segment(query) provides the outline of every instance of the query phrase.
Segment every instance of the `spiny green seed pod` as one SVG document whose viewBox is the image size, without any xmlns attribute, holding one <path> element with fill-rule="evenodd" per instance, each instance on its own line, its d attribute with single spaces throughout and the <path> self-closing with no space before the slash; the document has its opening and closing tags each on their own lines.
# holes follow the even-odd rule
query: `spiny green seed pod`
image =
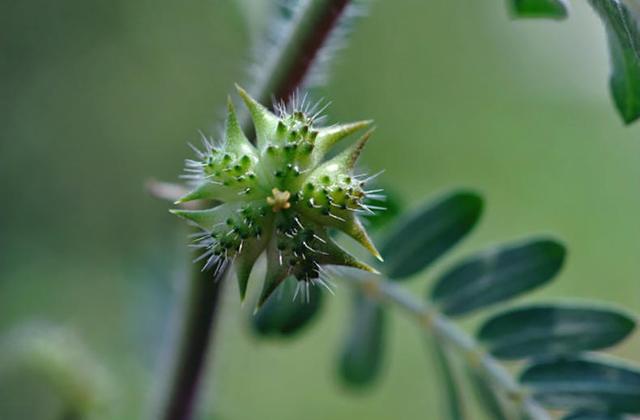
<svg viewBox="0 0 640 420">
<path fill-rule="evenodd" d="M 365 200 L 380 191 L 366 191 L 365 184 L 372 178 L 353 174 L 354 167 L 372 131 L 367 132 L 349 148 L 329 159 L 325 156 L 335 144 L 353 133 L 370 125 L 372 121 L 317 127 L 319 112 L 304 101 L 294 100 L 290 107 L 279 107 L 275 114 L 254 100 L 239 86 L 238 91 L 250 113 L 256 131 L 256 146 L 249 141 L 240 127 L 231 99 L 229 100 L 223 141 L 217 143 L 204 139 L 204 151 L 196 150 L 197 160 L 186 160 L 186 177 L 194 181 L 194 189 L 175 203 L 197 200 L 214 200 L 220 204 L 207 210 L 175 210 L 171 212 L 196 224 L 203 231 L 195 236 L 196 245 L 205 251 L 199 259 L 206 260 L 205 268 L 221 269 L 230 263 L 234 264 L 242 299 L 245 294 L 250 273 L 258 257 L 265 251 L 267 256 L 267 273 L 259 304 L 263 303 L 288 275 L 296 276 L 301 291 L 308 290 L 309 284 L 326 285 L 322 277 L 323 265 L 344 265 L 375 272 L 372 268 L 348 253 L 333 241 L 327 230 L 337 229 L 352 237 L 376 257 L 381 258 L 358 218 L 358 213 L 372 213 Z"/>
</svg>

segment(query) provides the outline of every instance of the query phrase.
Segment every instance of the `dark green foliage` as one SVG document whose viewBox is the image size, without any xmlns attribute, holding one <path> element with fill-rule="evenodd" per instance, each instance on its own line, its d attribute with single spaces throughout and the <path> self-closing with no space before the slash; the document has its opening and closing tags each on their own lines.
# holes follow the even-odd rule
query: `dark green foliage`
<svg viewBox="0 0 640 420">
<path fill-rule="evenodd" d="M 565 254 L 565 247 L 557 241 L 547 239 L 530 239 L 521 243 L 502 246 L 471 257 L 451 269 L 440 278 L 433 289 L 431 296 L 447 315 L 458 316 L 514 297 L 538 287 L 551 280 L 558 272 L 562 266 Z"/>
<path fill-rule="evenodd" d="M 533 364 L 524 370 L 520 378 L 521 383 L 532 390 L 534 397 L 544 405 L 552 408 L 593 410 L 597 412 L 636 413 L 640 412 L 640 371 L 610 361 L 604 358 L 589 357 L 559 358 Z"/>
<path fill-rule="evenodd" d="M 384 347 L 385 313 L 380 304 L 357 292 L 354 297 L 353 316 L 340 358 L 339 367 L 339 374 L 348 385 L 361 386 L 372 383 L 380 371 Z"/>
<path fill-rule="evenodd" d="M 510 0 L 510 4 L 512 9 L 513 15 L 517 17 L 539 17 L 560 19 L 568 17 L 568 6 L 565 0 Z"/>
<path fill-rule="evenodd" d="M 590 0 L 589 2 L 598 13 L 605 25 L 610 52 L 612 68 L 610 79 L 610 87 L 615 104 L 625 123 L 631 123 L 640 117 L 640 32 L 638 28 L 638 17 L 632 9 L 619 0 Z"/>
<path fill-rule="evenodd" d="M 471 387 L 480 405 L 491 419 L 498 420 L 508 420 L 508 417 L 504 411 L 499 400 L 498 399 L 496 394 L 488 382 L 473 369 L 468 369 L 468 376 Z"/>
<path fill-rule="evenodd" d="M 528 359 L 536 360 L 521 375 L 521 383 L 531 391 L 531 396 L 542 405 L 569 411 L 565 420 L 617 420 L 619 412 L 640 412 L 640 372 L 602 359 L 581 357 L 581 352 L 598 350 L 613 346 L 628 336 L 635 327 L 635 318 L 620 310 L 591 304 L 556 303 L 528 305 L 503 310 L 483 323 L 478 333 L 478 339 L 494 357 L 507 360 Z M 560 242 L 547 238 L 534 237 L 519 242 L 502 245 L 468 257 L 448 270 L 436 281 L 431 294 L 432 300 L 445 316 L 461 315 L 515 298 L 551 281 L 563 266 L 567 250 Z M 387 259 L 382 268 L 399 279 L 418 273 L 462 239 L 476 224 L 482 209 L 482 199 L 474 193 L 458 191 L 448 194 L 393 226 L 383 250 Z M 489 417 L 499 420 L 528 415 L 511 395 L 489 376 L 484 366 L 468 365 L 469 360 L 447 352 L 443 341 L 437 335 L 432 342 L 436 363 L 442 376 L 446 412 L 444 417 L 453 420 L 465 420 L 465 391 L 472 390 Z M 353 314 L 339 359 L 338 372 L 346 384 L 356 387 L 371 385 L 379 375 L 384 360 L 386 311 L 377 297 L 371 297 L 358 288 L 354 296 Z M 254 330 L 263 335 L 287 335 L 299 330 L 314 317 L 320 304 L 318 290 L 313 288 L 312 303 L 290 302 L 296 283 L 291 279 L 284 284 L 280 293 L 270 299 L 253 320 Z"/>
<path fill-rule="evenodd" d="M 460 390 L 455 376 L 454 367 L 450 361 L 442 344 L 435 338 L 429 340 L 435 363 L 442 376 L 444 386 L 441 391 L 443 394 L 442 410 L 445 414 L 443 418 L 451 420 L 461 420 L 465 419 L 464 412 L 463 396 L 460 394 Z"/>
<path fill-rule="evenodd" d="M 582 410 L 580 410 L 569 414 L 565 416 L 562 420 L 624 420 L 623 415 L 619 414 L 602 412 L 598 412 Z"/>
<path fill-rule="evenodd" d="M 478 334 L 478 338 L 485 344 L 494 356 L 504 359 L 516 359 L 545 356 L 553 354 L 570 354 L 576 352 L 601 349 L 612 346 L 627 337 L 635 327 L 635 320 L 624 312 L 614 309 L 572 305 L 568 304 L 544 304 L 507 310 L 491 318 L 483 325 Z"/>
<path fill-rule="evenodd" d="M 406 278 L 420 271 L 448 251 L 470 232 L 477 222 L 482 212 L 483 204 L 482 198 L 478 194 L 468 191 L 454 191 L 431 203 L 399 223 L 388 236 L 386 241 L 381 248 L 381 253 L 385 259 L 383 270 L 391 279 L 398 280 Z"/>
<path fill-rule="evenodd" d="M 321 288 L 317 287 L 310 288 L 310 293 L 309 302 L 306 302 L 300 293 L 295 300 L 293 299 L 297 282 L 295 278 L 289 277 L 282 283 L 276 291 L 265 303 L 251 319 L 251 323 L 253 331 L 262 336 L 275 336 L 286 337 L 291 336 L 300 331 L 310 323 L 318 314 L 322 305 L 323 295 Z"/>
<path fill-rule="evenodd" d="M 616 107 L 624 122 L 628 124 L 637 120 L 640 116 L 640 32 L 638 25 L 640 8 L 634 7 L 633 2 L 626 2 L 622 0 L 588 0 L 598 14 L 602 21 L 606 31 L 612 68 L 609 83 L 612 97 Z M 514 16 L 519 17 L 533 17 L 562 18 L 566 17 L 568 9 L 565 0 L 509 0 Z"/>
</svg>

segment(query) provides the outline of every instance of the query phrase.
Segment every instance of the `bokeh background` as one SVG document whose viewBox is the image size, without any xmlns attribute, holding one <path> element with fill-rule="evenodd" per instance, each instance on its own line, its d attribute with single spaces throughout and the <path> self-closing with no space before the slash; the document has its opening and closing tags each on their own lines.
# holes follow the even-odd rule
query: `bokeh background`
<svg viewBox="0 0 640 420">
<path fill-rule="evenodd" d="M 143 184 L 150 176 L 174 182 L 190 152 L 186 142 L 199 140 L 198 129 L 214 133 L 233 82 L 244 80 L 251 39 L 259 26 L 267 1 L 194 0 L 179 2 L 164 0 L 1 0 L 0 11 L 0 334 L 26 322 L 45 320 L 74 328 L 106 369 L 115 388 L 112 419 L 143 419 L 154 397 L 173 310 L 187 266 L 186 231 L 167 211 L 169 205 L 146 195 Z M 528 297 L 599 298 L 640 312 L 640 190 L 640 126 L 624 127 L 613 109 L 606 86 L 608 70 L 604 31 L 585 2 L 575 1 L 572 17 L 564 22 L 510 20 L 503 0 L 376 1 L 336 64 L 329 85 L 320 93 L 333 101 L 328 113 L 332 121 L 374 118 L 378 129 L 363 158 L 367 167 L 387 169 L 383 180 L 401 193 L 409 208 L 450 187 L 463 186 L 483 191 L 488 205 L 480 227 L 450 256 L 408 286 L 418 293 L 449 263 L 468 251 L 535 233 L 552 233 L 567 242 L 570 252 L 566 267 L 555 284 Z M 200 419 L 338 419 L 439 418 L 438 382 L 422 336 L 410 321 L 393 313 L 383 374 L 376 385 L 358 393 L 341 386 L 334 365 L 348 314 L 349 292 L 341 286 L 335 298 L 327 299 L 323 315 L 305 334 L 287 342 L 256 339 L 246 326 L 248 308 L 241 308 L 235 283 L 226 292 L 215 352 L 199 412 Z M 633 337 L 616 353 L 640 361 L 640 339 Z"/>
</svg>

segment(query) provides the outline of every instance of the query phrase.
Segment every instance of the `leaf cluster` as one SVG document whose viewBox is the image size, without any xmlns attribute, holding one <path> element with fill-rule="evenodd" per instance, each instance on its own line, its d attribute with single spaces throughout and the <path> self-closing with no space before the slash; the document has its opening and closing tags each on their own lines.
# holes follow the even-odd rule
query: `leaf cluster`
<svg viewBox="0 0 640 420">
<path fill-rule="evenodd" d="M 627 414 L 640 413 L 640 369 L 594 352 L 610 348 L 627 338 L 635 328 L 635 317 L 614 306 L 593 302 L 558 301 L 535 303 L 520 303 L 516 299 L 550 283 L 562 269 L 566 258 L 566 247 L 553 237 L 533 236 L 524 239 L 493 246 L 470 255 L 454 263 L 435 279 L 423 300 L 434 313 L 454 322 L 485 311 L 491 312 L 481 323 L 473 339 L 475 349 L 471 354 L 452 347 L 435 334 L 430 343 L 443 378 L 451 420 L 466 418 L 460 393 L 471 390 L 492 418 L 522 418 L 523 414 L 514 401 L 526 394 L 548 410 L 561 410 L 567 419 L 615 419 Z M 420 278 L 423 271 L 461 242 L 476 226 L 482 214 L 483 199 L 473 191 L 457 190 L 443 195 L 393 223 L 386 231 L 381 248 L 385 261 L 379 268 L 388 283 L 400 283 Z M 341 349 L 338 371 L 345 383 L 358 387 L 370 385 L 378 378 L 383 365 L 388 324 L 387 315 L 388 305 L 374 294 L 357 289 L 353 300 L 351 321 Z M 309 307 L 282 298 L 272 305 L 267 304 L 252 321 L 256 332 L 268 336 L 292 336 L 311 322 L 321 311 L 319 294 Z M 517 383 L 523 394 L 513 395 L 503 389 L 478 368 L 479 359 L 485 355 L 518 370 Z"/>
</svg>

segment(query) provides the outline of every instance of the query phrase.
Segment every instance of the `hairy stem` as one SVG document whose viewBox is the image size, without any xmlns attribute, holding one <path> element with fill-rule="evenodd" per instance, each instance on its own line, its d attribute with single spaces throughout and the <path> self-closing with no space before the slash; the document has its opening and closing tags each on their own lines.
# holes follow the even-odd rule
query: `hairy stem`
<svg viewBox="0 0 640 420">
<path fill-rule="evenodd" d="M 188 299 L 184 304 L 182 329 L 174 356 L 170 382 L 160 411 L 162 420 L 188 420 L 191 416 L 196 399 L 201 376 L 205 367 L 208 348 L 213 348 L 215 319 L 220 306 L 220 297 L 223 287 L 223 279 L 227 272 L 226 267 L 218 272 L 214 279 L 209 271 L 194 270 L 188 285 Z M 268 62 L 263 64 L 256 84 L 252 90 L 260 102 L 267 103 L 272 99 L 286 102 L 294 91 L 304 83 L 305 78 L 318 54 L 350 2 L 349 0 L 302 0 L 291 23 L 282 29 L 285 31 Z M 247 134 L 253 129 L 246 117 L 242 122 L 243 129 Z"/>
<path fill-rule="evenodd" d="M 349 0 L 300 0 L 300 5 L 296 7 L 294 16 L 284 30 L 283 42 L 277 44 L 276 48 L 268 58 L 266 63 L 259 63 L 265 69 L 260 74 L 251 90 L 258 102 L 263 103 L 269 103 L 273 98 L 277 101 L 286 101 L 305 82 L 305 78 L 315 60 L 342 16 L 350 2 Z"/>
<path fill-rule="evenodd" d="M 382 303 L 389 303 L 397 306 L 416 319 L 422 328 L 461 353 L 466 359 L 469 365 L 482 374 L 514 404 L 532 420 L 551 420 L 549 413 L 521 388 L 515 379 L 503 365 L 490 355 L 484 352 L 476 341 L 458 326 L 445 316 L 441 314 L 427 303 L 422 301 L 394 283 L 369 276 L 355 276 L 345 275 L 336 277 L 358 288 L 364 293 L 371 298 Z"/>
<path fill-rule="evenodd" d="M 191 417 L 196 394 L 205 365 L 208 349 L 212 344 L 212 334 L 215 325 L 216 315 L 221 302 L 220 298 L 223 290 L 225 269 L 220 270 L 219 274 L 214 279 L 209 271 L 201 271 L 198 266 L 194 264 L 185 299 L 183 303 L 180 336 L 176 338 L 177 347 L 172 356 L 174 360 L 171 369 L 171 381 L 167 390 L 169 398 L 161 402 L 164 406 L 161 412 L 161 420 L 183 420 Z"/>
</svg>

